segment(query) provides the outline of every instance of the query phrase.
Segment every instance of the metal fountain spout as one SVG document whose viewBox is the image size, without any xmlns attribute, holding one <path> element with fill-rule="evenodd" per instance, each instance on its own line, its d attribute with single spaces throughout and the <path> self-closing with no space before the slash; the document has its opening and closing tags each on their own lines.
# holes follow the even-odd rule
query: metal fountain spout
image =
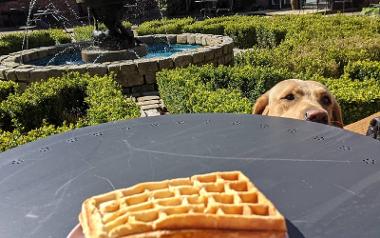
<svg viewBox="0 0 380 238">
<path fill-rule="evenodd" d="M 92 15 L 93 15 L 95 24 L 95 29 L 93 33 L 94 46 L 98 48 L 94 49 L 87 49 L 82 52 L 82 59 L 86 62 L 93 62 L 93 60 L 101 58 L 101 61 L 96 62 L 134 59 L 143 56 L 147 53 L 146 47 L 138 40 L 134 36 L 132 30 L 123 26 L 122 22 L 124 5 L 131 0 L 76 0 L 77 3 L 83 4 L 89 8 Z M 108 31 L 100 31 L 99 26 L 101 22 L 107 27 Z"/>
</svg>

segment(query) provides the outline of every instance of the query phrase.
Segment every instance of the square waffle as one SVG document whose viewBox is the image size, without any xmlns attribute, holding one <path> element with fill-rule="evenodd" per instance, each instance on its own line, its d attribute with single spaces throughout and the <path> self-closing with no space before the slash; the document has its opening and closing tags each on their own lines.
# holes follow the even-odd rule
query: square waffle
<svg viewBox="0 0 380 238">
<path fill-rule="evenodd" d="M 189 178 L 182 178 L 153 182 L 142 183 L 128 188 L 117 190 L 90 198 L 84 201 L 79 219 L 86 238 L 158 238 L 199 238 L 206 237 L 210 238 L 223 237 L 230 238 L 234 237 L 267 238 L 284 238 L 286 234 L 286 226 L 285 219 L 274 206 L 254 185 L 244 174 L 238 171 L 231 172 L 218 172 L 200 175 L 195 175 Z"/>
</svg>

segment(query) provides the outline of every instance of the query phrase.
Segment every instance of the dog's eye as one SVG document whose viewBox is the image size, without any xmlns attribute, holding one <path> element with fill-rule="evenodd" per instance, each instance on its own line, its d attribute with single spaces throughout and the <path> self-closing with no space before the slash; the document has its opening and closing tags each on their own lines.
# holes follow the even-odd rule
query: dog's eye
<svg viewBox="0 0 380 238">
<path fill-rule="evenodd" d="M 289 94 L 287 95 L 283 98 L 289 101 L 291 101 L 295 99 L 294 95 L 293 94 Z"/>
<path fill-rule="evenodd" d="M 325 105 L 330 105 L 331 104 L 331 100 L 329 96 L 323 96 L 321 101 L 323 101 L 321 102 Z"/>
</svg>

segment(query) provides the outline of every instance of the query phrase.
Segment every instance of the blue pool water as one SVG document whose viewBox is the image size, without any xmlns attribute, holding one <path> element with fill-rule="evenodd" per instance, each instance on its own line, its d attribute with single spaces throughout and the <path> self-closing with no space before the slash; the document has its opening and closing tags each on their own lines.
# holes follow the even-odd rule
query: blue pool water
<svg viewBox="0 0 380 238">
<path fill-rule="evenodd" d="M 53 65 L 77 65 L 84 64 L 81 58 L 80 49 L 73 48 L 69 48 L 61 52 L 55 56 L 49 56 L 44 58 L 29 62 L 29 64 L 40 66 Z M 169 46 L 166 44 L 156 44 L 152 45 L 148 45 L 148 54 L 142 58 L 166 57 L 169 57 L 175 53 L 193 50 L 202 46 L 198 45 L 178 44 L 173 44 Z"/>
</svg>

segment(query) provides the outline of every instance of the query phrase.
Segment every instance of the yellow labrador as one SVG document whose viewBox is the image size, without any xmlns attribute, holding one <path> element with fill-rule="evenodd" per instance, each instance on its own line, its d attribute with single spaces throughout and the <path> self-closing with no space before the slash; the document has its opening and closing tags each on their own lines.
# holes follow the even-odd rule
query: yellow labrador
<svg viewBox="0 0 380 238">
<path fill-rule="evenodd" d="M 253 113 L 271 116 L 284 117 L 311 121 L 335 126 L 343 128 L 342 114 L 340 107 L 335 98 L 328 90 L 325 86 L 320 83 L 313 81 L 304 81 L 296 79 L 290 79 L 278 83 L 274 87 L 258 98 L 253 108 Z"/>
</svg>

